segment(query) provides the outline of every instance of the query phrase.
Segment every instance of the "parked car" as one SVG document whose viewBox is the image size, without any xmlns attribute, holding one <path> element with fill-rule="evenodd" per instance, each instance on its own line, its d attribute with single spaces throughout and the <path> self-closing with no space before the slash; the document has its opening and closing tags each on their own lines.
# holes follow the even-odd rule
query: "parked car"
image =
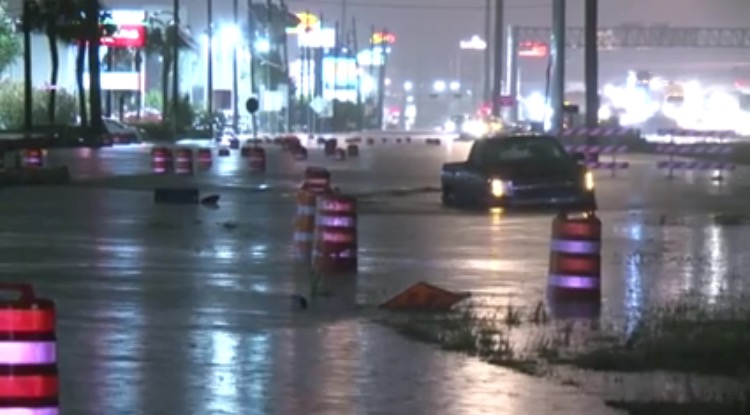
<svg viewBox="0 0 750 415">
<path fill-rule="evenodd" d="M 104 119 L 103 122 L 108 137 L 113 144 L 134 144 L 143 142 L 146 138 L 144 133 L 136 127 L 128 125 L 114 119 Z"/>
</svg>

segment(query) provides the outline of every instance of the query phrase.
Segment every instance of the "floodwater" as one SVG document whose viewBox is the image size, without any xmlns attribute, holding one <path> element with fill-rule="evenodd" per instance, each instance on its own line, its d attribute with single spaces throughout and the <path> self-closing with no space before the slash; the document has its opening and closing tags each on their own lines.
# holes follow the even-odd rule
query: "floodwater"
<svg viewBox="0 0 750 415">
<path fill-rule="evenodd" d="M 466 414 L 611 414 L 597 399 L 567 388 L 407 341 L 367 320 L 373 305 L 419 280 L 523 306 L 544 300 L 551 214 L 464 213 L 440 208 L 436 188 L 440 163 L 464 156 L 467 143 L 437 146 L 414 143 L 362 146 L 360 158 L 343 161 L 326 160 L 315 148 L 308 163 L 298 162 L 270 146 L 267 174 L 252 176 L 239 155 L 217 160 L 211 171 L 188 177 L 150 175 L 149 146 L 54 151 L 47 155 L 49 165 L 68 165 L 78 183 L 61 188 L 3 188 L 0 214 L 0 272 L 3 280 L 34 282 L 40 294 L 57 300 L 59 311 L 59 339 L 63 408 L 65 414 Z M 604 226 L 604 315 L 634 320 L 643 306 L 673 299 L 686 292 L 700 292 L 710 300 L 725 292 L 746 292 L 744 249 L 749 233 L 746 225 L 721 226 L 710 217 L 715 213 L 742 213 L 750 205 L 745 170 L 734 171 L 719 185 L 709 180 L 710 172 L 693 172 L 668 181 L 656 168 L 656 157 L 630 156 L 630 170 L 598 173 L 600 213 Z M 332 279 L 330 295 L 303 311 L 294 308 L 290 295 L 309 293 L 309 276 L 304 265 L 293 262 L 291 248 L 294 190 L 306 165 L 328 166 L 342 191 L 360 195 L 360 271 L 358 277 Z M 218 207 L 154 205 L 152 189 L 158 186 L 190 186 L 222 196 Z"/>
</svg>

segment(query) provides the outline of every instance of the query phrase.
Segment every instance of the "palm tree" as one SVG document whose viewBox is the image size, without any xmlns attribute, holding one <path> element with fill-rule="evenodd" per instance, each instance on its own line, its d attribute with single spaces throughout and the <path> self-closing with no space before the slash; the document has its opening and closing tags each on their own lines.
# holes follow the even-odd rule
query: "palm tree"
<svg viewBox="0 0 750 415">
<path fill-rule="evenodd" d="M 29 20 L 29 25 L 34 32 L 45 34 L 47 38 L 51 62 L 51 70 L 49 83 L 50 87 L 48 93 L 48 121 L 50 125 L 54 125 L 55 121 L 57 92 L 56 87 L 59 74 L 59 48 L 58 50 L 59 30 L 60 26 L 65 24 L 65 16 L 60 14 L 61 6 L 68 0 L 63 0 L 59 2 L 55 0 L 40 0 L 31 4 L 33 6 L 29 8 L 29 12 L 24 18 Z"/>
<path fill-rule="evenodd" d="M 174 45 L 181 50 L 194 49 L 195 45 L 192 41 L 182 30 L 178 30 L 176 26 L 170 22 L 168 23 L 154 17 L 149 17 L 147 25 L 147 32 L 145 50 L 146 56 L 157 56 L 161 58 L 161 69 L 162 119 L 164 120 L 170 108 L 169 104 L 170 100 L 169 93 L 170 77 L 173 71 Z M 173 99 L 179 99 L 179 97 L 170 97 Z"/>
<path fill-rule="evenodd" d="M 77 46 L 75 69 L 79 106 L 80 126 L 85 127 L 89 126 L 88 108 L 97 105 L 88 99 L 84 82 L 84 77 L 86 65 L 86 52 L 92 42 L 87 41 L 92 37 L 88 19 L 89 13 L 98 10 L 94 15 L 98 15 L 97 22 L 98 40 L 103 36 L 110 36 L 116 31 L 117 27 L 109 22 L 110 16 L 108 12 L 102 12 L 102 7 L 98 0 L 63 0 L 64 7 L 59 7 L 66 23 L 58 27 L 58 36 L 63 42 Z M 100 88 L 99 77 L 94 75 L 90 69 L 89 92 L 94 88 Z M 98 98 L 98 108 L 101 108 L 101 98 Z"/>
</svg>

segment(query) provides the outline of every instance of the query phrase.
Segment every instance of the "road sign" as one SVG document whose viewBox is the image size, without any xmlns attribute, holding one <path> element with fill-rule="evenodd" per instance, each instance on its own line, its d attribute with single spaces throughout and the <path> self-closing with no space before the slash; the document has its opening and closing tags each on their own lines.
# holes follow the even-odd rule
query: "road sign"
<svg viewBox="0 0 750 415">
<path fill-rule="evenodd" d="M 258 111 L 259 107 L 259 102 L 257 98 L 251 97 L 252 98 L 248 98 L 245 105 L 246 109 L 250 114 L 254 114 Z"/>
</svg>

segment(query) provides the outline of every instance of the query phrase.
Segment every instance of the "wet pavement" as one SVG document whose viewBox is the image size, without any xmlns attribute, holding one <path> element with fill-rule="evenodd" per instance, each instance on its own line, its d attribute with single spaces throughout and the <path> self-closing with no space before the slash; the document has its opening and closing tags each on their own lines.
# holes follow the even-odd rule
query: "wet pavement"
<svg viewBox="0 0 750 415">
<path fill-rule="evenodd" d="M 613 414 L 597 399 L 564 387 L 405 340 L 369 320 L 375 303 L 419 280 L 527 306 L 544 299 L 551 214 L 466 213 L 439 207 L 438 170 L 442 161 L 462 158 L 469 144 L 430 146 L 418 142 L 361 147 L 361 157 L 340 162 L 324 158 L 320 149 L 312 150 L 309 162 L 299 163 L 270 146 L 268 174 L 254 177 L 237 155 L 217 160 L 212 171 L 189 177 L 151 176 L 148 145 L 97 150 L 59 150 L 48 153 L 49 165 L 69 165 L 77 183 L 61 188 L 3 188 L 0 214 L 0 272 L 3 280 L 34 282 L 39 292 L 58 301 L 63 409 L 66 414 L 492 414 Z M 666 179 L 656 168 L 656 157 L 626 156 L 632 167 L 611 177 L 608 171 L 597 172 L 598 195 L 605 232 L 604 269 L 605 315 L 634 320 L 643 306 L 669 300 L 689 291 L 703 292 L 709 300 L 724 292 L 744 293 L 748 225 L 720 226 L 710 216 L 714 213 L 742 213 L 750 204 L 747 171 L 734 171 L 720 186 L 710 180 L 708 171 Z M 342 191 L 360 194 L 360 271 L 358 277 L 331 280 L 332 294 L 304 311 L 294 310 L 289 295 L 309 292 L 309 274 L 291 259 L 293 192 L 306 165 L 328 166 Z M 153 187 L 185 185 L 221 195 L 220 208 L 153 205 Z"/>
</svg>

